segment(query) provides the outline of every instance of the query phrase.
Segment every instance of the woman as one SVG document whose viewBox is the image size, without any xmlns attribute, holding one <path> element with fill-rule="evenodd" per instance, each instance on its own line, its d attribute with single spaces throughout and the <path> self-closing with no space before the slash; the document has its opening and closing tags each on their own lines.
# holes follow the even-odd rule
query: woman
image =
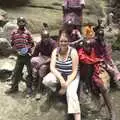
<svg viewBox="0 0 120 120">
<path fill-rule="evenodd" d="M 74 114 L 74 119 L 77 120 L 81 120 L 80 111 L 80 107 L 78 98 L 77 94 L 77 90 L 79 82 L 78 68 L 79 62 L 77 51 L 73 48 L 69 46 L 69 38 L 66 32 L 61 32 L 59 40 L 59 47 L 58 47 L 53 51 L 51 59 L 50 68 L 51 72 L 43 78 L 43 84 L 47 86 L 53 90 L 54 91 L 56 91 L 56 86 L 59 82 L 61 86 L 61 87 L 59 91 L 59 94 L 63 95 L 66 91 L 67 102 L 68 106 L 68 114 Z"/>
</svg>

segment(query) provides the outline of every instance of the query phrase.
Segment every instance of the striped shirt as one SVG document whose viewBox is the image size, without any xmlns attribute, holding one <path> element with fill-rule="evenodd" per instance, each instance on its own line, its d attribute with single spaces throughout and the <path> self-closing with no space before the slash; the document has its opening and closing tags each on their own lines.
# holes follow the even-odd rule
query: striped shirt
<svg viewBox="0 0 120 120">
<path fill-rule="evenodd" d="M 57 55 L 56 63 L 56 67 L 58 71 L 62 74 L 62 76 L 66 78 L 66 77 L 72 73 L 72 61 L 71 54 L 72 48 L 69 48 L 68 58 L 64 61 L 65 60 L 60 60 L 58 59 L 59 55 L 59 53 L 60 49 L 58 47 L 58 49 L 57 52 L 58 50 L 56 57 Z"/>
<path fill-rule="evenodd" d="M 22 30 L 18 29 L 14 31 L 13 32 L 11 36 L 11 41 L 12 39 L 11 44 L 16 50 L 19 50 L 23 48 L 31 48 L 33 45 L 33 43 L 31 35 L 26 29 Z"/>
</svg>

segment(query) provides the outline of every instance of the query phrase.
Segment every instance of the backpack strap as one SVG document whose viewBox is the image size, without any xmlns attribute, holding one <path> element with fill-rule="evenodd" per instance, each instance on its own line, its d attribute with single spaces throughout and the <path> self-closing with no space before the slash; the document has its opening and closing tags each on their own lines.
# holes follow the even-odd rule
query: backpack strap
<svg viewBox="0 0 120 120">
<path fill-rule="evenodd" d="M 60 47 L 57 47 L 56 56 L 57 61 L 58 60 L 58 56 L 60 51 Z"/>
</svg>

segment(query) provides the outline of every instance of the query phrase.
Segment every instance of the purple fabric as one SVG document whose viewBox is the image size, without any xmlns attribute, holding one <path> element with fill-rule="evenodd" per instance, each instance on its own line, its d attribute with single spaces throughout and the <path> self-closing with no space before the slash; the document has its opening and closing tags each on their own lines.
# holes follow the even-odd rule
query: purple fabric
<svg viewBox="0 0 120 120">
<path fill-rule="evenodd" d="M 69 24 L 80 25 L 81 23 L 82 18 L 81 20 L 80 17 L 82 14 L 79 10 L 77 15 L 75 12 L 72 12 L 64 15 L 63 20 L 64 24 Z M 71 21 L 71 23 L 68 22 Z"/>
<path fill-rule="evenodd" d="M 93 41 L 93 44 L 92 44 L 95 50 L 97 57 L 100 58 L 104 59 L 106 61 L 111 61 L 111 54 L 112 50 L 110 46 L 109 46 L 105 43 L 104 45 L 97 43 L 99 42 Z"/>
<path fill-rule="evenodd" d="M 109 73 L 114 77 L 112 78 L 116 81 L 120 80 L 120 73 L 117 67 L 112 59 L 111 55 L 112 53 L 112 51 L 111 46 L 105 43 L 104 45 L 100 45 L 98 42 L 94 41 L 93 44 L 97 57 L 102 58 L 105 62 L 107 66 L 107 71 L 109 71 Z"/>
<path fill-rule="evenodd" d="M 64 7 L 63 12 L 64 16 L 63 14 L 63 20 L 64 24 L 67 23 L 69 22 L 67 21 L 72 21 L 72 24 L 77 25 L 81 25 L 82 21 L 82 15 L 83 11 L 82 13 L 83 6 L 81 5 L 85 5 L 85 1 L 83 0 L 64 0 Z"/>
<path fill-rule="evenodd" d="M 39 53 L 42 55 L 50 57 L 52 52 L 55 47 L 56 49 L 57 44 L 55 40 L 50 39 L 48 44 L 45 45 L 45 44 L 41 42 L 37 44 L 34 51 L 33 56 L 34 57 L 39 55 Z"/>
<path fill-rule="evenodd" d="M 65 7 L 69 7 L 80 6 L 81 4 L 81 0 L 64 0 L 64 5 Z"/>
<path fill-rule="evenodd" d="M 34 57 L 31 59 L 32 71 L 33 78 L 36 78 L 38 74 L 40 78 L 41 76 L 41 78 L 45 76 L 47 73 L 49 69 L 49 64 L 47 64 L 40 66 L 42 64 L 50 57 L 43 56 L 41 55 L 37 57 Z"/>
</svg>

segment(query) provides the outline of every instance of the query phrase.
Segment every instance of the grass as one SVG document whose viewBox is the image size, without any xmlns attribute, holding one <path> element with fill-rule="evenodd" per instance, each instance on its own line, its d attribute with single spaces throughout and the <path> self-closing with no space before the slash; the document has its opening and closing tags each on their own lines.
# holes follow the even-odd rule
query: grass
<svg viewBox="0 0 120 120">
<path fill-rule="evenodd" d="M 29 4 L 30 5 L 35 6 L 39 6 L 37 7 L 41 6 L 45 6 L 54 7 L 59 7 L 63 4 L 62 0 L 31 0 Z"/>
<path fill-rule="evenodd" d="M 119 33 L 117 37 L 117 40 L 115 40 L 112 46 L 113 50 L 120 50 L 120 30 Z"/>
<path fill-rule="evenodd" d="M 49 24 L 50 28 L 52 31 L 56 31 L 56 29 L 59 29 L 62 23 L 62 9 L 61 5 L 63 4 L 63 0 L 30 0 L 29 4 L 25 6 L 21 7 L 11 8 L 13 9 L 8 8 L 4 9 L 8 12 L 8 15 L 10 19 L 17 18 L 18 16 L 22 16 L 26 18 L 27 18 L 29 24 L 29 28 L 32 33 L 36 33 L 40 32 L 41 27 L 43 22 L 47 22 Z M 93 23 L 96 23 L 98 16 L 102 16 L 103 14 L 101 4 L 98 3 L 101 3 L 96 0 L 90 1 L 92 0 L 86 0 L 86 7 L 84 11 L 84 23 L 89 21 Z M 51 33 L 55 33 L 57 32 L 53 32 Z"/>
</svg>

